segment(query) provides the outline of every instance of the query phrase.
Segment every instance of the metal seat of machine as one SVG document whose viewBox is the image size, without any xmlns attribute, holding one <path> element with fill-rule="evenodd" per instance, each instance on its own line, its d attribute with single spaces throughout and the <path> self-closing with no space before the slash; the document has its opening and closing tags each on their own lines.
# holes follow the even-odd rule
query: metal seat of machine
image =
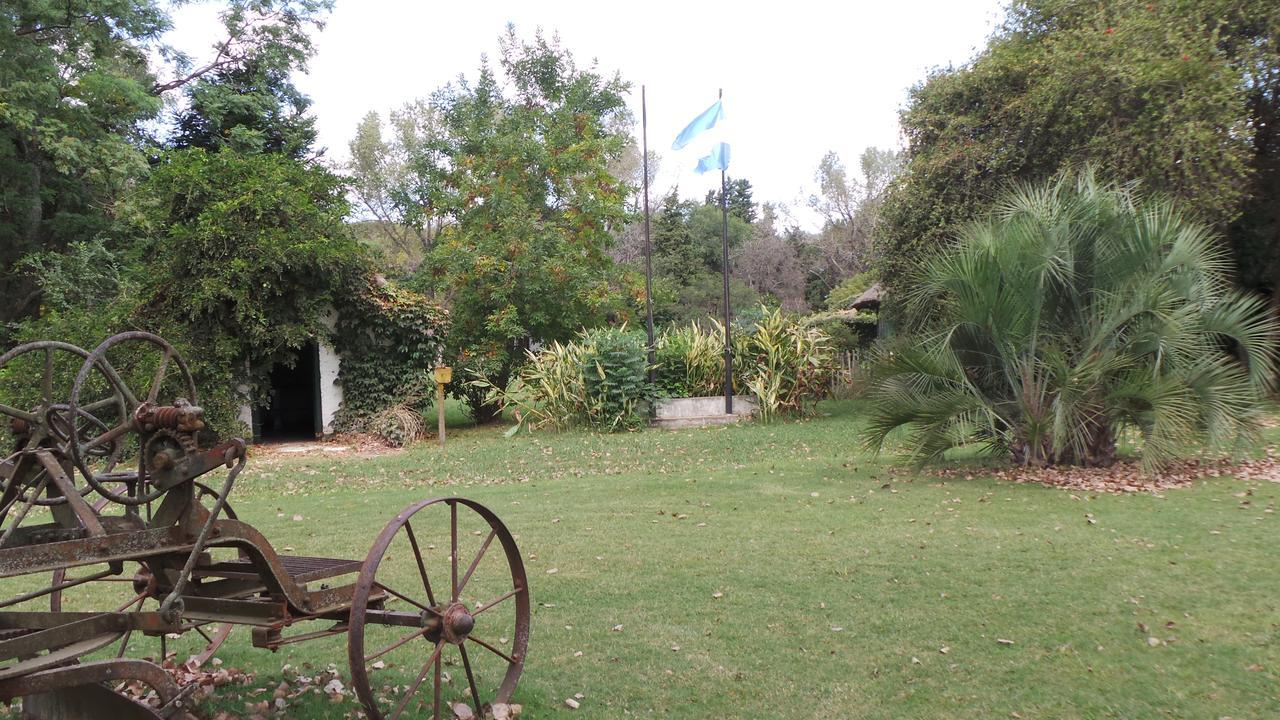
<svg viewBox="0 0 1280 720">
<path fill-rule="evenodd" d="M 348 574 L 358 573 L 363 561 L 318 557 L 280 555 L 279 559 L 285 570 L 294 582 L 301 584 Z M 250 561 L 244 560 L 226 561 L 197 566 L 195 575 L 205 578 L 247 579 L 262 577 Z"/>
</svg>

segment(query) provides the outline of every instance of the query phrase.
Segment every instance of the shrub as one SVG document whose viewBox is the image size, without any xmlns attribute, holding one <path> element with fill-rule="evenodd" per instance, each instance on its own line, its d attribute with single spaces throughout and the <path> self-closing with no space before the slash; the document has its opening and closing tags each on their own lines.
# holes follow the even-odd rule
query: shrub
<svg viewBox="0 0 1280 720">
<path fill-rule="evenodd" d="M 1020 187 L 1006 196 L 989 219 L 965 226 L 952 246 L 926 262 L 913 281 L 907 303 L 929 322 L 925 330 L 881 355 L 874 365 L 869 443 L 881 448 L 890 432 L 902 428 L 920 460 L 940 457 L 948 448 L 974 443 L 1026 465 L 1109 465 L 1115 458 L 1117 436 L 1126 428 L 1136 428 L 1144 438 L 1143 462 L 1149 468 L 1173 458 L 1203 439 L 1214 443 L 1248 436 L 1257 429 L 1260 404 L 1275 372 L 1280 327 L 1263 300 L 1233 290 L 1222 242 L 1167 201 L 1145 201 L 1130 188 L 1101 186 L 1087 172 L 1073 182 L 1064 177 L 1045 185 Z"/>
<path fill-rule="evenodd" d="M 749 328 L 741 328 L 733 333 L 735 393 L 751 392 L 760 400 L 763 419 L 770 419 L 781 413 L 805 413 L 828 391 L 834 369 L 833 344 L 830 336 L 823 330 L 787 316 L 780 310 L 761 306 L 758 321 Z M 723 324 L 709 318 L 705 329 L 694 324 L 666 330 L 657 340 L 657 384 L 664 395 L 671 397 L 718 395 L 723 393 Z"/>
<path fill-rule="evenodd" d="M 716 325 L 717 332 L 705 332 L 695 322 L 685 326 L 679 326 L 665 330 L 656 340 L 655 359 L 656 363 L 655 380 L 662 395 L 669 397 L 691 397 L 713 395 L 723 391 L 723 325 Z"/>
<path fill-rule="evenodd" d="M 647 380 L 646 343 L 643 335 L 618 329 L 581 332 L 576 340 L 565 344 L 554 342 L 540 350 L 527 352 L 527 362 L 504 389 L 482 375 L 475 375 L 469 384 L 486 393 L 488 401 L 513 410 L 517 421 L 515 431 L 522 427 L 562 429 L 577 424 L 584 424 L 605 431 L 632 429 L 643 425 L 653 393 Z"/>
<path fill-rule="evenodd" d="M 394 444 L 415 440 L 420 433 L 411 432 L 386 434 L 382 429 L 394 426 L 413 431 L 413 425 L 389 421 L 402 409 L 419 415 L 433 404 L 435 388 L 431 370 L 442 355 L 444 338 L 448 330 L 448 313 L 425 296 L 379 278 L 365 278 L 350 285 L 339 312 L 333 336 L 335 347 L 342 356 L 339 378 L 343 388 L 343 402 L 335 420 L 338 431 L 370 431 Z"/>
<path fill-rule="evenodd" d="M 587 421 L 594 428 L 607 431 L 638 428 L 645 423 L 647 408 L 653 397 L 653 390 L 647 378 L 647 342 L 644 334 L 620 329 L 602 329 L 587 334 L 583 337 L 582 372 Z"/>
<path fill-rule="evenodd" d="M 768 422 L 780 413 L 802 414 L 811 410 L 814 403 L 828 393 L 834 368 L 831 338 L 821 329 L 805 325 L 783 315 L 780 309 L 766 313 L 751 335 L 747 337 L 746 349 L 749 354 L 746 361 L 745 385 L 758 400 L 762 419 Z"/>
</svg>

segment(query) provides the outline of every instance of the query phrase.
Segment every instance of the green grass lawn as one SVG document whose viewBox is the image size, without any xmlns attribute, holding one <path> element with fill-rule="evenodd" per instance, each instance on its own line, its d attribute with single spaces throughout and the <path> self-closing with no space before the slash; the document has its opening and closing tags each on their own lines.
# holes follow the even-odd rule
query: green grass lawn
<svg viewBox="0 0 1280 720">
<path fill-rule="evenodd" d="M 501 436 L 501 428 L 469 428 L 454 432 L 443 455 L 431 442 L 380 457 L 276 456 L 252 460 L 233 498 L 238 513 L 291 553 L 361 558 L 385 522 L 414 499 L 443 494 L 465 495 L 493 508 L 516 534 L 527 565 L 535 609 L 527 665 L 515 697 L 529 717 L 828 718 L 1263 718 L 1280 716 L 1279 574 L 1275 555 L 1277 484 L 1218 479 L 1168 493 L 1094 496 L 984 479 L 942 481 L 859 451 L 854 406 L 832 403 L 826 417 L 794 423 L 604 436 L 577 433 Z M 220 653 L 225 665 L 248 669 L 258 677 L 249 687 L 225 687 L 205 710 L 243 712 L 245 703 L 269 698 L 286 664 L 317 672 L 333 662 L 345 679 L 347 646 L 341 636 L 269 651 L 252 648 L 242 628 Z M 289 709 L 289 718 L 337 718 L 353 715 L 357 705 L 310 694 Z M 584 696 L 576 712 L 563 703 L 578 692 Z"/>
</svg>

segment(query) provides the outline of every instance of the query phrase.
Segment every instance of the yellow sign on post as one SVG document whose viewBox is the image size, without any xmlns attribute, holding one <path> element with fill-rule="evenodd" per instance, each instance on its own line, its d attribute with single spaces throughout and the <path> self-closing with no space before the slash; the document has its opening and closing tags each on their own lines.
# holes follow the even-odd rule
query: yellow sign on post
<svg viewBox="0 0 1280 720">
<path fill-rule="evenodd" d="M 447 366 L 438 366 L 434 368 L 434 376 L 437 386 L 438 428 L 439 443 L 442 450 L 444 448 L 446 436 L 445 425 L 444 388 L 451 381 L 452 373 L 451 367 Z"/>
</svg>

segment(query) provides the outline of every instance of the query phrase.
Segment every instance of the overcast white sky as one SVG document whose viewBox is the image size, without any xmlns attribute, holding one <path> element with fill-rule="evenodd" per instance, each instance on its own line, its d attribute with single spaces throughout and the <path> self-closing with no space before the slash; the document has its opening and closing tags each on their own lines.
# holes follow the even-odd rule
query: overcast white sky
<svg viewBox="0 0 1280 720">
<path fill-rule="evenodd" d="M 669 146 L 683 126 L 712 102 L 722 87 L 732 156 L 730 175 L 752 181 L 756 200 L 798 205 L 814 190 L 813 175 L 822 154 L 833 149 L 852 167 L 866 146 L 900 147 L 897 114 L 911 85 L 922 79 L 930 68 L 966 62 L 982 45 L 1002 16 L 999 0 L 788 1 L 757 5 L 749 2 L 543 2 L 502 0 L 438 3 L 415 0 L 338 0 L 306 75 L 297 77 L 298 86 L 313 98 L 320 140 L 332 161 L 344 160 L 357 123 L 371 109 L 382 114 L 414 99 L 424 97 L 461 74 L 474 76 L 482 54 L 497 55 L 497 39 L 509 21 L 525 36 L 539 27 L 558 34 L 582 67 L 595 58 L 604 72 L 618 71 L 634 86 L 631 101 L 640 134 L 640 85 L 648 86 L 649 147 L 663 156 L 653 198 L 677 184 L 683 197 L 702 197 L 719 179 L 692 173 L 697 158 L 709 149 L 699 140 L 677 153 Z M 200 58 L 215 29 L 208 6 L 188 6 L 175 13 L 172 41 Z M 808 226 L 813 218 L 801 211 L 796 218 Z"/>
</svg>

